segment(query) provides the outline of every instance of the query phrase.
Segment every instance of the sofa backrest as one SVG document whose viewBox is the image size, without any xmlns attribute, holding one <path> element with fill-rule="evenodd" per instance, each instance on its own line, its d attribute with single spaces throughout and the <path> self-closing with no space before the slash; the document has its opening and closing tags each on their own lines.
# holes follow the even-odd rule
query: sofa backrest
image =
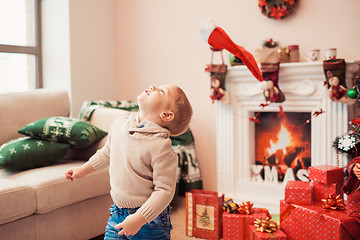
<svg viewBox="0 0 360 240">
<path fill-rule="evenodd" d="M 109 132 L 112 122 L 117 118 L 124 115 L 128 115 L 130 113 L 127 111 L 118 109 L 108 108 L 97 108 L 92 114 L 89 122 L 94 125 L 103 130 Z M 99 149 L 105 145 L 108 135 L 103 138 L 97 142 L 85 148 L 77 149 L 79 148 L 70 148 L 67 154 L 63 159 L 72 160 L 87 160 Z"/>
<path fill-rule="evenodd" d="M 68 94 L 66 90 L 58 90 L 38 89 L 24 92 L 0 94 L 0 145 L 10 140 L 23 136 L 23 135 L 17 133 L 18 129 L 36 120 L 43 118 L 54 116 L 70 116 L 70 103 Z"/>
</svg>

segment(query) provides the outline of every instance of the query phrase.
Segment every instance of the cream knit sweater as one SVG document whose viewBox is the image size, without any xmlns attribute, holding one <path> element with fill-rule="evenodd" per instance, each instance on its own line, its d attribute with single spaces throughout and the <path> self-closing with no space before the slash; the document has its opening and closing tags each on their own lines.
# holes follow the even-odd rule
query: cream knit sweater
<svg viewBox="0 0 360 240">
<path fill-rule="evenodd" d="M 137 113 L 130 113 L 116 119 L 112 124 L 107 141 L 103 148 L 97 151 L 89 160 L 89 162 L 95 170 L 101 169 L 109 166 L 111 193 L 112 198 L 118 207 L 123 208 L 135 208 L 140 207 L 138 211 L 149 223 L 155 219 L 168 205 L 171 201 L 175 192 L 176 178 L 176 171 L 178 164 L 177 155 L 172 149 L 169 131 L 152 122 L 145 120 L 140 123 L 137 120 Z"/>
</svg>

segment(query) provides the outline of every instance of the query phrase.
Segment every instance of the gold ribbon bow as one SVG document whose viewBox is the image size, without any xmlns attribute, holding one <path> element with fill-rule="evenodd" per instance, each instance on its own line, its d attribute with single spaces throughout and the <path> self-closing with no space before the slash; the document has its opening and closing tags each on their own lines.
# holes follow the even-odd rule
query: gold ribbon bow
<svg viewBox="0 0 360 240">
<path fill-rule="evenodd" d="M 333 194 L 329 194 L 329 196 L 325 199 L 321 199 L 321 201 L 325 204 L 322 207 L 326 209 L 335 210 L 344 210 L 345 208 L 344 200 L 342 198 L 340 194 L 336 196 Z"/>
<path fill-rule="evenodd" d="M 252 203 L 249 202 L 251 201 L 244 201 L 246 202 L 241 202 L 243 203 L 239 204 L 238 212 L 241 214 L 251 214 L 251 209 L 254 204 Z"/>
<path fill-rule="evenodd" d="M 256 227 L 255 231 L 259 232 L 263 232 L 269 233 L 276 232 L 278 229 L 277 222 L 276 224 L 273 220 L 272 222 L 269 217 L 265 217 L 267 218 L 256 219 L 254 222 L 254 224 L 257 228 Z"/>
</svg>

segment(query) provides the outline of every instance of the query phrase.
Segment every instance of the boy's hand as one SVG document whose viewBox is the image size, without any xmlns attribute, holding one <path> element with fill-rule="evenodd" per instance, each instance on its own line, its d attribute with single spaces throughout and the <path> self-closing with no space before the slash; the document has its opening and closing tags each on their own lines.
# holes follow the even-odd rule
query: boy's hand
<svg viewBox="0 0 360 240">
<path fill-rule="evenodd" d="M 66 171 L 65 174 L 66 179 L 73 181 L 73 179 L 77 178 L 81 178 L 86 176 L 90 173 L 95 171 L 95 170 L 88 162 L 86 163 L 80 167 L 71 168 Z"/>
<path fill-rule="evenodd" d="M 358 162 L 354 167 L 353 169 L 354 173 L 360 181 L 360 165 Z"/>
<path fill-rule="evenodd" d="M 73 181 L 73 179 L 77 178 L 81 178 L 85 176 L 86 176 L 86 175 L 82 169 L 80 168 L 82 167 L 77 167 L 75 168 L 71 168 L 66 171 L 65 174 L 66 179 L 71 180 L 69 181 Z"/>
<path fill-rule="evenodd" d="M 117 234 L 122 235 L 128 236 L 131 235 L 135 235 L 140 229 L 143 225 L 147 223 L 146 219 L 140 214 L 139 213 L 135 213 L 126 217 L 124 221 L 121 223 L 116 225 L 115 228 L 118 229 L 123 229 Z"/>
</svg>

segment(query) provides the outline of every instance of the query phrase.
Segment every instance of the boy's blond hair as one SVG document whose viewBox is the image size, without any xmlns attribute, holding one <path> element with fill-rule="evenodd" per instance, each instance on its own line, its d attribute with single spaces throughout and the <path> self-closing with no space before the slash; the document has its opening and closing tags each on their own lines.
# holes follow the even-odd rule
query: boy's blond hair
<svg viewBox="0 0 360 240">
<path fill-rule="evenodd" d="M 193 112 L 192 107 L 187 97 L 184 92 L 181 88 L 177 87 L 176 89 L 177 96 L 173 103 L 172 110 L 174 112 L 175 116 L 173 120 L 166 126 L 170 132 L 172 136 L 176 136 L 181 134 L 185 132 L 188 128 Z"/>
</svg>

